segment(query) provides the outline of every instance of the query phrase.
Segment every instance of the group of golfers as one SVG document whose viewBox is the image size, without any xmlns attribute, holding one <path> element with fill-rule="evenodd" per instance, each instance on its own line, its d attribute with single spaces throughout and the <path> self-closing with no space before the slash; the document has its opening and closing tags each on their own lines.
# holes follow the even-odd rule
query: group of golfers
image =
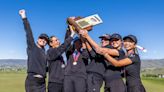
<svg viewBox="0 0 164 92">
<path fill-rule="evenodd" d="M 55 35 L 49 36 L 46 34 L 40 34 L 38 38 L 36 43 L 35 43 L 32 30 L 29 22 L 27 18 L 25 10 L 20 10 L 19 13 L 23 21 L 24 27 L 26 33 L 27 45 L 27 53 L 28 57 L 27 66 L 27 76 L 25 82 L 25 88 L 26 92 L 46 92 L 46 88 L 50 92 L 99 92 L 104 83 L 104 92 L 146 92 L 144 87 L 141 81 L 140 74 L 141 61 L 139 56 L 137 52 L 136 46 L 138 41 L 135 35 L 128 35 L 122 38 L 120 34 L 115 33 L 110 35 L 109 34 L 105 34 L 99 37 L 101 41 L 101 46 L 94 41 L 89 35 L 87 30 L 83 29 L 77 32 L 72 25 L 68 25 L 64 39 L 64 41 L 61 45 L 59 39 Z M 45 50 L 45 45 L 49 45 L 49 49 Z M 45 84 L 48 83 L 48 85 Z"/>
</svg>

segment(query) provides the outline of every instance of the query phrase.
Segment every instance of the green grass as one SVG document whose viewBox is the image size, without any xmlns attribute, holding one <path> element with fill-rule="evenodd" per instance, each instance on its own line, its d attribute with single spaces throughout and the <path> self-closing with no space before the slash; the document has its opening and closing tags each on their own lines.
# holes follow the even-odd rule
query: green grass
<svg viewBox="0 0 164 92">
<path fill-rule="evenodd" d="M 143 78 L 142 80 L 147 92 L 164 92 L 164 79 L 154 78 Z"/>
<path fill-rule="evenodd" d="M 24 89 L 24 83 L 26 74 L 24 73 L 0 73 L 0 92 L 25 92 Z"/>
<path fill-rule="evenodd" d="M 11 72 L 7 73 L 0 72 L 0 92 L 25 92 L 24 89 L 24 82 L 26 77 L 26 73 L 22 72 L 24 73 L 15 73 Z M 142 81 L 147 91 L 148 92 L 164 92 L 164 79 L 152 78 L 143 78 Z M 103 87 L 102 90 L 101 92 L 103 92 Z"/>
</svg>

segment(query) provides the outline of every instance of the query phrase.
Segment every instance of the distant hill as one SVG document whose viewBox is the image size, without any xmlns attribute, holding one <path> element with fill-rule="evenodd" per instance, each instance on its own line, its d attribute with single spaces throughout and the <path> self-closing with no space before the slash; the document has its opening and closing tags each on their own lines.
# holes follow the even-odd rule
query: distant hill
<svg viewBox="0 0 164 92">
<path fill-rule="evenodd" d="M 145 75 L 150 74 L 148 75 L 152 74 L 155 75 L 153 74 L 157 75 L 160 74 L 164 74 L 164 59 L 150 59 L 148 60 L 142 60 L 142 62 L 141 67 L 142 67 L 141 71 L 143 75 Z"/>
<path fill-rule="evenodd" d="M 142 60 L 142 61 L 141 65 L 142 69 L 153 69 L 160 68 L 164 68 L 164 59 L 148 59 L 146 60 Z M 22 67 L 26 67 L 27 63 L 27 60 L 23 59 L 0 59 L 0 67 L 9 66 L 14 66 L 17 67 L 15 66 Z"/>
<path fill-rule="evenodd" d="M 0 65 L 1 69 L 3 67 L 9 67 L 7 68 L 12 67 L 26 67 L 27 64 L 26 60 L 22 59 L 0 59 Z"/>
<path fill-rule="evenodd" d="M 142 60 L 142 61 L 141 65 L 142 69 L 153 69 L 160 68 L 164 68 L 164 59 L 150 59 L 148 60 Z"/>
</svg>

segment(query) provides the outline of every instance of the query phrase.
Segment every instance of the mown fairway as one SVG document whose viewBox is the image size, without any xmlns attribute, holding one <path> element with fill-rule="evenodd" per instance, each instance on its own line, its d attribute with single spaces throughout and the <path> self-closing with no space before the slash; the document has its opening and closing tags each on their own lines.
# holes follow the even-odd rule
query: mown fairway
<svg viewBox="0 0 164 92">
<path fill-rule="evenodd" d="M 0 92 L 25 92 L 24 89 L 24 82 L 26 74 L 24 73 L 12 73 L 14 72 L 10 73 L 4 73 L 0 72 Z M 145 78 L 142 80 L 147 91 L 148 92 L 164 92 L 164 79 L 159 79 L 149 78 Z M 103 90 L 101 91 L 103 92 Z"/>
</svg>

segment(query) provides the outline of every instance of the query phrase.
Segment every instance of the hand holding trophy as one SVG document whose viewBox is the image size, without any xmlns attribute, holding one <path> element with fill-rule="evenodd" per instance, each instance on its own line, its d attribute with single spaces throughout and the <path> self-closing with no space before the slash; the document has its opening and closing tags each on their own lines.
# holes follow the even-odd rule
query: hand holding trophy
<svg viewBox="0 0 164 92">
<path fill-rule="evenodd" d="M 74 30 L 73 26 L 69 25 L 68 26 L 70 30 L 71 34 L 70 36 L 73 37 L 76 33 Z"/>
</svg>

